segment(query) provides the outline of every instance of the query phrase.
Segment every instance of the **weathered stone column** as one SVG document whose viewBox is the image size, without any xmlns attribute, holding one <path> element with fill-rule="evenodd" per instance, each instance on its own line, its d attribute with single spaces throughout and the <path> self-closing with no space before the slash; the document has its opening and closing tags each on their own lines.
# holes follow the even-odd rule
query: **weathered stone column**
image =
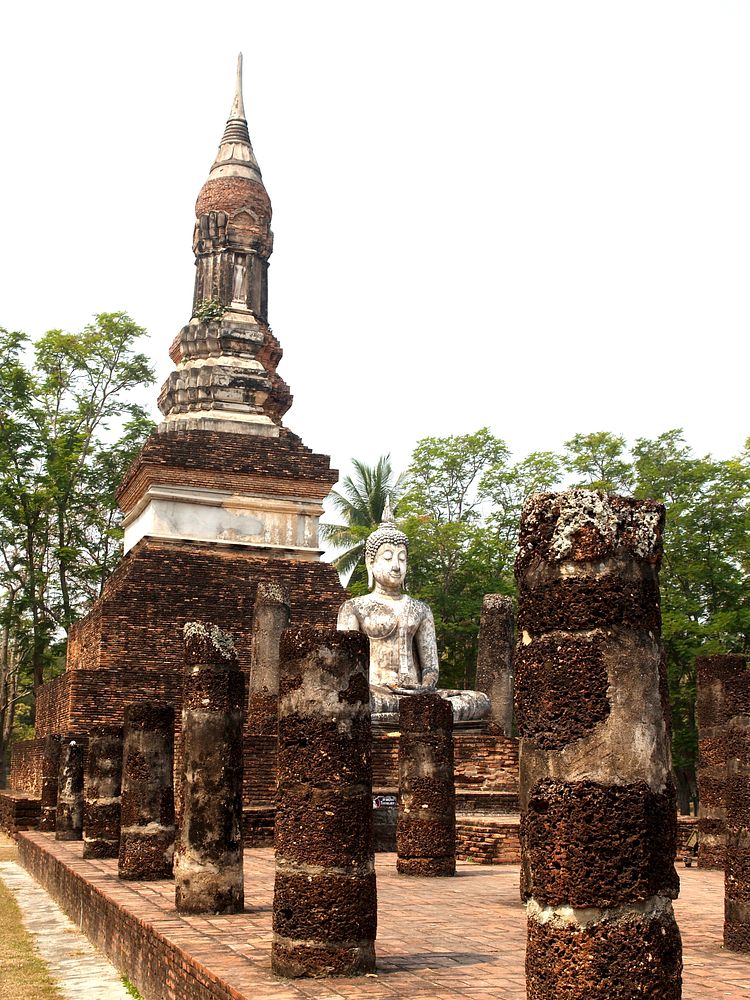
<svg viewBox="0 0 750 1000">
<path fill-rule="evenodd" d="M 727 841 L 725 879 L 725 907 L 724 944 L 726 948 L 737 951 L 750 952 L 750 715 L 740 715 L 731 720 L 727 726 L 726 832 Z"/>
<path fill-rule="evenodd" d="M 422 876 L 451 876 L 455 874 L 455 799 L 453 745 L 453 717 L 450 703 L 433 692 L 403 698 L 400 702 L 399 793 L 396 834 L 397 854 L 397 870 L 400 874 Z"/>
<path fill-rule="evenodd" d="M 513 659 L 515 639 L 513 599 L 507 595 L 487 593 L 484 597 L 480 620 L 477 662 L 476 689 L 487 694 L 490 700 L 489 731 L 512 737 L 513 713 Z"/>
<path fill-rule="evenodd" d="M 68 734 L 61 738 L 60 745 L 58 786 L 55 831 L 56 840 L 71 841 L 82 839 L 83 819 L 83 795 L 84 761 L 83 748 L 80 737 Z"/>
<path fill-rule="evenodd" d="M 671 905 L 680 885 L 673 865 L 676 847 L 676 800 L 670 774 L 670 744 L 665 663 L 661 648 L 658 573 L 662 553 L 663 505 L 578 489 L 560 494 L 534 494 L 523 509 L 516 567 L 519 590 L 519 639 L 516 661 L 516 716 L 520 737 L 522 896 L 527 902 L 528 934 L 526 960 L 527 996 L 536 1000 L 627 1000 L 646 995 L 671 1000 L 681 997 L 681 940 Z"/>
<path fill-rule="evenodd" d="M 61 737 L 57 734 L 45 736 L 42 752 L 39 831 L 44 832 L 55 832 L 59 773 L 60 743 Z"/>
<path fill-rule="evenodd" d="M 251 655 L 248 709 L 248 731 L 254 735 L 276 735 L 278 723 L 279 660 L 279 648 L 281 633 L 288 627 L 290 619 L 290 601 L 287 587 L 274 581 L 259 581 L 254 608 L 251 642 Z"/>
<path fill-rule="evenodd" d="M 238 913 L 244 908 L 242 813 L 244 701 L 245 682 L 231 638 L 214 626 L 192 621 L 184 626 L 184 671 L 182 713 L 182 806 L 179 836 L 175 858 L 175 897 L 177 911 L 187 913 Z"/>
<path fill-rule="evenodd" d="M 123 727 L 101 725 L 93 727 L 89 734 L 84 790 L 83 858 L 110 858 L 118 856 L 120 836 L 121 788 L 123 749 Z"/>
<path fill-rule="evenodd" d="M 695 662 L 697 686 L 696 717 L 698 729 L 698 752 L 697 779 L 699 795 L 698 824 L 698 868 L 724 869 L 726 857 L 726 820 L 725 791 L 727 776 L 727 724 L 733 713 L 727 702 L 727 689 L 739 673 L 746 671 L 746 658 L 738 655 L 712 655 L 697 657 Z"/>
<path fill-rule="evenodd" d="M 118 869 L 119 877 L 126 879 L 159 879 L 172 877 L 175 833 L 173 772 L 174 764 L 174 709 L 168 705 L 132 704 L 125 707 L 124 718 L 124 743 L 121 812 L 121 830 Z"/>
<path fill-rule="evenodd" d="M 374 971 L 377 912 L 373 846 L 371 728 L 368 675 L 369 645 L 365 634 L 309 627 L 288 629 L 282 634 L 280 658 L 278 788 L 275 836 L 276 860 L 273 925 L 272 968 L 276 974 L 287 977 L 350 976 Z"/>
</svg>

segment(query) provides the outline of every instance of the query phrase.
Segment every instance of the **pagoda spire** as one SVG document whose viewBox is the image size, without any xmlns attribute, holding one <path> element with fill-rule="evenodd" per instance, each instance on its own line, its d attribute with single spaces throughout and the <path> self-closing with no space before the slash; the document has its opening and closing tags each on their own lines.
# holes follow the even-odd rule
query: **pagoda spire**
<svg viewBox="0 0 750 1000">
<path fill-rule="evenodd" d="M 227 121 L 221 144 L 239 142 L 247 145 L 252 150 L 247 122 L 244 108 L 242 78 L 242 55 L 240 52 L 238 56 L 235 93 L 229 117 Z M 255 165 L 257 170 L 257 162 Z"/>
</svg>

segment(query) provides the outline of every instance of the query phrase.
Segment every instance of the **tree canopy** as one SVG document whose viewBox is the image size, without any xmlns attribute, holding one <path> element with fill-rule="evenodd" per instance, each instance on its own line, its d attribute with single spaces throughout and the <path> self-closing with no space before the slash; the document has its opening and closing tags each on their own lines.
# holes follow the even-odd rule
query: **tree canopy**
<svg viewBox="0 0 750 1000">
<path fill-rule="evenodd" d="M 574 435 L 559 453 L 540 451 L 514 462 L 507 444 L 484 428 L 473 434 L 419 440 L 403 478 L 403 493 L 396 514 L 400 525 L 410 538 L 408 591 L 429 603 L 434 611 L 441 662 L 441 686 L 473 686 L 479 621 L 484 593 L 516 593 L 513 572 L 518 526 L 523 502 L 531 493 L 575 486 L 660 500 L 666 504 L 665 552 L 661 576 L 663 636 L 667 657 L 673 724 L 673 762 L 683 805 L 696 797 L 694 770 L 697 748 L 694 659 L 699 653 L 750 652 L 750 440 L 739 455 L 727 460 L 695 455 L 679 429 L 669 430 L 652 439 L 639 437 L 630 447 L 623 436 L 605 431 Z M 363 526 L 359 536 L 363 541 L 369 530 Z"/>
<path fill-rule="evenodd" d="M 114 497 L 117 484 L 153 426 L 144 408 L 132 400 L 135 389 L 152 384 L 155 376 L 146 355 L 136 350 L 136 342 L 146 332 L 122 312 L 100 314 L 78 334 L 51 329 L 33 344 L 25 333 L 0 330 L 0 630 L 0 735 L 2 751 L 10 735 L 16 704 L 33 688 L 37 688 L 58 665 L 68 628 L 100 592 L 120 553 L 121 532 Z"/>
</svg>

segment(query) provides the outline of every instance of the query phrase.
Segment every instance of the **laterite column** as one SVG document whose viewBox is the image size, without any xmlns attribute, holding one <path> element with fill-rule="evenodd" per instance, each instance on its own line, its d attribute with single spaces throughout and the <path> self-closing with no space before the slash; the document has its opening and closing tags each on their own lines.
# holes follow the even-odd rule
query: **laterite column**
<svg viewBox="0 0 750 1000">
<path fill-rule="evenodd" d="M 281 634 L 290 624 L 290 601 L 287 588 L 275 581 L 260 581 L 258 585 L 252 626 L 250 674 L 248 708 L 248 731 L 255 735 L 276 735 L 278 722 L 279 663 L 279 649 Z"/>
<path fill-rule="evenodd" d="M 84 792 L 83 858 L 107 858 L 118 857 L 120 834 L 122 762 L 123 758 L 123 727 L 101 725 L 91 729 L 89 736 Z"/>
<path fill-rule="evenodd" d="M 513 601 L 510 596 L 499 594 L 489 594 L 484 596 L 480 620 L 477 661 L 476 688 L 489 696 L 491 707 L 488 721 L 490 731 L 512 737 L 513 713 L 513 659 L 515 639 Z"/>
<path fill-rule="evenodd" d="M 245 682 L 231 637 L 214 626 L 192 621 L 184 626 L 184 673 L 182 711 L 182 807 L 179 837 L 175 859 L 175 897 L 177 911 L 185 913 L 239 913 L 244 907 L 242 818 L 243 736 Z"/>
<path fill-rule="evenodd" d="M 42 832 L 55 832 L 59 773 L 60 747 L 60 736 L 55 734 L 45 736 L 42 750 L 40 808 L 40 819 L 38 829 Z"/>
<path fill-rule="evenodd" d="M 288 629 L 282 634 L 280 657 L 278 784 L 275 837 L 276 861 L 273 920 L 272 970 L 279 975 L 289 977 L 352 976 L 374 971 L 377 910 L 373 847 L 371 729 L 368 677 L 369 645 L 365 634 L 309 627 Z"/>
<path fill-rule="evenodd" d="M 670 740 L 665 662 L 661 648 L 658 572 L 661 560 L 664 507 L 656 502 L 575 489 L 561 494 L 535 494 L 526 502 L 522 515 L 516 569 L 519 591 L 519 638 L 516 660 L 516 717 L 520 735 L 521 893 L 527 904 L 527 998 L 538 1000 L 630 1000 L 641 995 L 675 1000 L 681 996 L 681 940 L 671 904 L 680 886 L 674 867 L 676 844 L 676 797 L 670 774 Z"/>
<path fill-rule="evenodd" d="M 84 764 L 83 747 L 79 736 L 66 735 L 61 738 L 60 745 L 58 785 L 55 830 L 56 840 L 69 841 L 81 840 L 83 827 L 83 794 Z"/>
<path fill-rule="evenodd" d="M 403 697 L 400 702 L 399 793 L 396 834 L 397 852 L 397 870 L 400 874 L 419 876 L 451 876 L 455 874 L 455 803 L 453 741 L 453 720 L 451 704 L 434 692 Z"/>
<path fill-rule="evenodd" d="M 726 835 L 725 902 L 724 947 L 735 951 L 750 952 L 750 715 L 735 717 L 727 726 Z"/>
<path fill-rule="evenodd" d="M 121 828 L 118 873 L 124 879 L 163 879 L 172 877 L 175 834 L 173 773 L 174 761 L 174 709 L 166 705 L 135 704 L 126 706 L 124 716 L 124 741 L 121 816 Z"/>
<path fill-rule="evenodd" d="M 698 751 L 697 778 L 699 799 L 698 820 L 698 868 L 724 869 L 726 857 L 726 810 L 725 797 L 727 774 L 727 723 L 734 713 L 728 703 L 728 689 L 739 674 L 746 672 L 746 657 L 739 655 L 711 655 L 697 657 L 695 662 L 697 687 L 696 716 L 698 731 Z"/>
</svg>

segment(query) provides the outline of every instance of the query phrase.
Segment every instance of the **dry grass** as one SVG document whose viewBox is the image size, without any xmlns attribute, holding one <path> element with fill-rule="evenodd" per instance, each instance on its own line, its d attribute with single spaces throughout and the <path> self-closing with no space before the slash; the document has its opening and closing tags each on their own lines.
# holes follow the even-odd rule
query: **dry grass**
<svg viewBox="0 0 750 1000">
<path fill-rule="evenodd" d="M 32 939 L 23 926 L 20 912 L 11 893 L 0 880 L 0 989 L 0 1000 L 62 1000 L 62 996 L 50 976 L 45 963 L 37 954 Z M 0 861 L 17 861 L 17 854 L 14 842 L 0 834 Z"/>
</svg>

